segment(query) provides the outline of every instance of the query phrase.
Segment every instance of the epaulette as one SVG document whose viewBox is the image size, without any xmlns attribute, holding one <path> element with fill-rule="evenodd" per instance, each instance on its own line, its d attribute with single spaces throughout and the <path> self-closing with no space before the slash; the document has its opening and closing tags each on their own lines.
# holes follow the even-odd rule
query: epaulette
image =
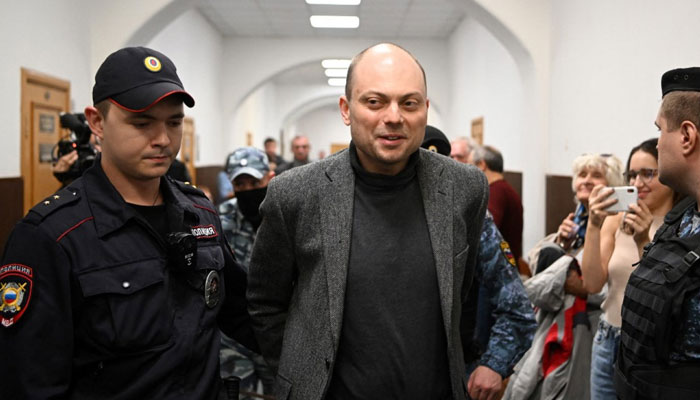
<svg viewBox="0 0 700 400">
<path fill-rule="evenodd" d="M 207 198 L 203 191 L 199 189 L 194 185 L 189 182 L 183 182 L 173 179 L 169 178 L 172 183 L 180 190 L 184 193 L 189 194 L 195 194 Z"/>
<path fill-rule="evenodd" d="M 67 187 L 62 189 L 50 196 L 49 196 L 34 206 L 30 211 L 38 214 L 42 220 L 55 211 L 67 205 L 77 202 L 80 198 L 80 193 L 75 188 Z"/>
</svg>

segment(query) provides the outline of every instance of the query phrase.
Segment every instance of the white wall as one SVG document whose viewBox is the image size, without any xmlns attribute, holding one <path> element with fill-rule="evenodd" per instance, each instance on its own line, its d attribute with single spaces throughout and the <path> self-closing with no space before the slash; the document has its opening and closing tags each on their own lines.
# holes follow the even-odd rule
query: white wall
<svg viewBox="0 0 700 400">
<path fill-rule="evenodd" d="M 225 154 L 220 158 L 223 160 L 225 155 L 238 148 L 247 145 L 246 141 L 248 133 L 252 134 L 254 140 L 252 144 L 257 147 L 263 149 L 263 139 L 269 136 L 278 137 L 280 126 L 276 122 L 278 117 L 276 111 L 276 106 L 275 102 L 277 90 L 277 86 L 271 83 L 267 83 L 260 87 L 249 96 L 248 96 L 235 113 L 234 124 L 232 131 L 236 132 L 236 135 L 231 135 L 229 130 L 228 136 L 225 141 L 226 146 L 220 150 Z"/>
<path fill-rule="evenodd" d="M 174 62 L 178 70 L 178 74 L 185 88 L 195 98 L 195 106 L 191 109 L 185 108 L 186 115 L 193 117 L 197 136 L 197 151 L 196 166 L 205 165 L 220 164 L 225 157 L 217 151 L 223 144 L 222 117 L 222 97 L 225 93 L 220 86 L 222 70 L 227 69 L 222 62 L 223 40 L 221 36 L 198 11 L 190 10 L 181 15 L 145 45 L 165 54 Z"/>
<path fill-rule="evenodd" d="M 584 152 L 611 152 L 625 160 L 631 147 L 658 134 L 653 124 L 661 100 L 660 81 L 662 73 L 673 68 L 700 65 L 700 38 L 693 17 L 700 15 L 700 2 L 693 0 L 646 1 L 630 0 L 602 1 L 571 0 L 564 2 L 553 2 L 552 19 L 552 69 L 550 121 L 550 172 L 570 175 L 572 159 Z"/>
<path fill-rule="evenodd" d="M 40 1 L 4 2 L 0 14 L 0 49 L 2 49 L 2 62 L 0 62 L 0 87 L 2 91 L 0 98 L 0 120 L 2 124 L 0 131 L 0 140 L 3 150 L 0 159 L 0 177 L 20 177 L 21 67 L 27 68 L 66 80 L 71 81 L 71 104 L 74 111 L 80 111 L 91 102 L 92 75 L 89 69 L 90 49 L 88 24 L 80 21 L 87 21 L 85 10 L 85 0 L 66 0 L 59 2 L 45 0 Z"/>
<path fill-rule="evenodd" d="M 484 144 L 492 145 L 501 150 L 506 161 L 506 168 L 510 170 L 522 170 L 524 166 L 523 159 L 523 148 L 528 142 L 523 136 L 523 127 L 522 109 L 525 101 L 522 82 L 516 65 L 513 59 L 503 46 L 481 25 L 470 18 L 466 18 L 453 33 L 449 43 L 449 54 L 450 76 L 452 84 L 451 99 L 449 103 L 449 122 L 445 131 L 449 137 L 470 136 L 471 120 L 479 116 L 484 116 Z"/>
<path fill-rule="evenodd" d="M 542 146 L 539 140 L 530 136 L 531 129 L 527 126 L 524 114 L 527 105 L 534 101 L 534 93 L 525 91 L 523 78 L 513 57 L 499 41 L 482 25 L 470 18 L 465 18 L 452 35 L 449 42 L 449 64 L 452 87 L 447 127 L 444 131 L 448 137 L 470 136 L 471 120 L 477 117 L 484 117 L 484 144 L 495 146 L 502 152 L 506 170 L 523 172 L 523 189 L 524 221 L 523 244 L 526 249 L 532 246 L 543 236 L 545 215 L 541 198 L 544 191 L 544 181 L 541 172 L 546 164 L 540 155 L 539 162 L 531 162 L 532 155 L 541 152 Z"/>
<path fill-rule="evenodd" d="M 348 144 L 351 141 L 350 130 L 343 122 L 337 105 L 326 105 L 311 111 L 307 113 L 293 123 L 289 128 L 286 136 L 290 139 L 297 135 L 303 135 L 308 137 L 311 144 L 311 149 L 309 155 L 311 160 L 317 160 L 319 151 L 324 151 L 326 155 L 330 155 L 330 143 Z M 287 161 L 292 159 L 291 152 L 286 157 Z"/>
<path fill-rule="evenodd" d="M 179 4 L 181 9 L 194 2 L 194 0 L 121 0 L 117 1 L 109 0 L 84 0 L 84 8 L 73 14 L 69 20 L 58 20 L 67 24 L 74 25 L 84 24 L 89 26 L 90 43 L 88 48 L 91 54 L 89 67 L 94 74 L 107 56 L 116 50 L 125 46 L 134 33 L 144 28 L 163 28 L 165 22 L 151 20 L 156 14 L 168 15 L 169 20 L 175 19 L 180 11 L 175 9 Z M 40 3 L 62 4 L 66 0 L 41 0 Z M 39 6 L 35 5 L 35 12 L 42 12 L 43 5 Z M 130 45 L 143 45 L 145 41 L 141 40 Z M 24 3 L 37 3 L 37 1 L 31 0 Z"/>
</svg>

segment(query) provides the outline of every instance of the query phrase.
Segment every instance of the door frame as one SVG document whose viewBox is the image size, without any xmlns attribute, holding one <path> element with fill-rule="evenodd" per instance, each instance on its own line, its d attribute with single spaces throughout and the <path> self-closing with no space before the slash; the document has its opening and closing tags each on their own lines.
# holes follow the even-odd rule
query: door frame
<svg viewBox="0 0 700 400">
<path fill-rule="evenodd" d="M 31 162 L 32 142 L 31 137 L 32 119 L 32 100 L 29 95 L 28 85 L 32 84 L 36 84 L 63 91 L 67 93 L 65 104 L 63 106 L 65 112 L 69 112 L 70 108 L 70 82 L 62 79 L 53 77 L 27 68 L 21 67 L 21 124 L 20 135 L 21 151 L 20 155 L 21 161 L 21 175 L 23 183 L 23 209 L 25 214 L 33 205 L 31 202 L 31 189 L 30 191 L 32 166 Z"/>
</svg>

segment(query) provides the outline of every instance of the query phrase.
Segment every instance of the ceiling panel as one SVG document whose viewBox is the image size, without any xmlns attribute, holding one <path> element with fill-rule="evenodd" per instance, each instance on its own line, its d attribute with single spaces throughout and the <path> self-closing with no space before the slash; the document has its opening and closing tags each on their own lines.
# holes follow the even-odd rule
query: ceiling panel
<svg viewBox="0 0 700 400">
<path fill-rule="evenodd" d="M 258 37 L 303 37 L 380 38 L 398 39 L 403 37 L 412 38 L 438 39 L 445 38 L 451 33 L 464 15 L 463 9 L 453 0 L 365 0 L 358 6 L 335 6 L 309 5 L 303 0 L 202 0 L 198 10 L 225 36 Z M 315 29 L 310 27 L 309 16 L 314 15 L 355 15 L 360 17 L 360 27 L 356 29 Z"/>
<path fill-rule="evenodd" d="M 398 41 L 402 38 L 444 39 L 448 37 L 464 16 L 463 9 L 456 0 L 363 0 L 359 6 L 331 6 L 307 5 L 304 0 L 202 0 L 198 9 L 223 36 L 234 37 L 305 38 L 366 38 L 380 40 Z M 305 64 L 279 74 L 271 81 L 278 85 L 327 85 L 327 80 L 319 61 Z M 309 19 L 310 15 L 356 15 L 360 17 L 360 25 L 358 29 L 315 29 L 310 26 Z"/>
</svg>

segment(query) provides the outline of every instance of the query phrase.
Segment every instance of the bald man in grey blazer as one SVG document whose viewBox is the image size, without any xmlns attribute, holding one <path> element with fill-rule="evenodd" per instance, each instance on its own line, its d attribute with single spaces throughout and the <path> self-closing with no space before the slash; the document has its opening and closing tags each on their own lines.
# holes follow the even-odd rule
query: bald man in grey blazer
<svg viewBox="0 0 700 400">
<path fill-rule="evenodd" d="M 462 311 L 472 279 L 478 243 L 488 197 L 487 181 L 481 171 L 419 147 L 423 139 L 429 105 L 423 68 L 411 54 L 396 45 L 383 43 L 368 48 L 353 58 L 344 94 L 339 101 L 342 120 L 351 127 L 351 147 L 319 162 L 294 169 L 272 180 L 261 208 L 263 218 L 253 251 L 248 281 L 249 310 L 263 355 L 277 374 L 275 393 L 277 400 L 356 399 L 465 399 L 467 384 L 460 333 Z"/>
</svg>

